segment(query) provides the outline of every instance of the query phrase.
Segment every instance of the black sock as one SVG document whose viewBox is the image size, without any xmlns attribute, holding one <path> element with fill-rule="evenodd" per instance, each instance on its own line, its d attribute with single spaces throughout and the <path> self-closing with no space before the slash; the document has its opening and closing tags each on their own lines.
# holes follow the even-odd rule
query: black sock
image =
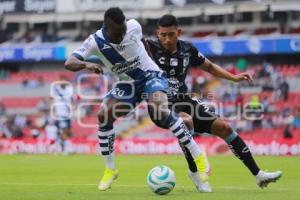
<svg viewBox="0 0 300 200">
<path fill-rule="evenodd" d="M 254 176 L 256 176 L 260 170 L 251 154 L 250 150 L 243 140 L 237 135 L 236 135 L 234 139 L 231 141 L 225 141 L 227 142 L 229 147 L 236 157 L 240 159 L 251 172 Z"/>
<path fill-rule="evenodd" d="M 181 144 L 180 145 L 180 146 L 185 156 L 185 158 L 187 161 L 189 169 L 191 172 L 195 172 L 199 171 L 197 169 L 197 167 L 191 154 L 189 150 Z"/>
</svg>

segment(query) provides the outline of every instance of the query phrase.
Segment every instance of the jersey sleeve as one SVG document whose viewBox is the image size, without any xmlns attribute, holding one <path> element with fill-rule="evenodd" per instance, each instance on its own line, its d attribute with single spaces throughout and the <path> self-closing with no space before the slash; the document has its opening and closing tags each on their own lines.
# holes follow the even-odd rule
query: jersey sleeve
<svg viewBox="0 0 300 200">
<path fill-rule="evenodd" d="M 191 46 L 191 63 L 190 61 L 191 66 L 201 66 L 205 61 L 205 56 L 200 52 L 199 52 L 197 48 L 193 46 Z"/>
<path fill-rule="evenodd" d="M 145 39 L 146 42 L 152 55 L 156 54 L 155 53 L 155 48 L 154 41 L 150 39 Z"/>
<path fill-rule="evenodd" d="M 132 19 L 128 21 L 128 25 L 129 23 L 130 27 L 131 25 L 134 31 L 134 35 L 138 38 L 136 39 L 141 40 L 143 37 L 142 28 L 140 24 L 137 20 L 133 19 Z"/>
<path fill-rule="evenodd" d="M 72 53 L 74 56 L 81 60 L 85 60 L 91 56 L 94 55 L 96 55 L 97 49 L 97 45 L 93 36 L 94 35 L 90 35 L 82 44 L 79 48 Z"/>
</svg>

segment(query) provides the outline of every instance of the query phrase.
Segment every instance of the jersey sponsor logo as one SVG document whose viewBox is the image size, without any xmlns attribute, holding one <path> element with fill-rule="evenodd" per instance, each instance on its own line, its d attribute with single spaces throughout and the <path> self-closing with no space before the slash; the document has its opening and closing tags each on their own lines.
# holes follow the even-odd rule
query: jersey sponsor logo
<svg viewBox="0 0 300 200">
<path fill-rule="evenodd" d="M 170 65 L 173 66 L 178 66 L 178 59 L 176 58 L 171 58 L 170 61 Z"/>
<path fill-rule="evenodd" d="M 138 55 L 137 57 L 130 61 L 126 61 L 122 63 L 116 63 L 112 68 L 112 72 L 114 72 L 118 74 L 125 73 L 130 71 L 136 68 L 141 64 L 140 59 L 140 58 Z"/>
<path fill-rule="evenodd" d="M 176 72 L 175 73 L 175 69 L 171 69 L 169 73 L 171 76 L 174 76 Z"/>
<path fill-rule="evenodd" d="M 166 64 L 165 63 L 165 57 L 162 57 L 158 59 L 159 63 L 162 65 Z"/>
<path fill-rule="evenodd" d="M 173 95 L 177 94 L 181 85 L 181 84 L 178 79 L 177 79 L 173 77 L 169 78 L 168 77 L 169 89 L 169 93 L 173 94 Z"/>
</svg>

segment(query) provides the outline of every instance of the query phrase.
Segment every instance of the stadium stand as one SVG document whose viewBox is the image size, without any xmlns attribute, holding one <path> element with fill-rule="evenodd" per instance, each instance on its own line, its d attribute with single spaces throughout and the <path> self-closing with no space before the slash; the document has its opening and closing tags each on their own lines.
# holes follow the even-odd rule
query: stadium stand
<svg viewBox="0 0 300 200">
<path fill-rule="evenodd" d="M 178 17 L 183 29 L 183 38 L 198 42 L 212 41 L 216 38 L 222 41 L 240 39 L 249 40 L 249 50 L 243 54 L 232 54 L 228 56 L 221 53 L 209 54 L 208 57 L 217 62 L 233 73 L 246 70 L 251 71 L 255 79 L 255 84 L 252 88 L 244 84 L 238 86 L 229 82 L 218 80 L 203 72 L 198 68 L 189 69 L 188 79 L 190 91 L 205 94 L 209 92 L 216 94 L 213 101 L 221 105 L 217 111 L 227 117 L 233 116 L 236 112 L 237 104 L 241 103 L 245 104 L 255 100 L 265 105 L 264 120 L 256 121 L 248 121 L 242 118 L 232 124 L 243 135 L 247 137 L 283 137 L 285 132 L 290 132 L 295 137 L 300 137 L 300 91 L 299 87 L 300 77 L 300 61 L 291 50 L 276 53 L 255 52 L 258 45 L 256 40 L 252 41 L 251 38 L 265 40 L 274 39 L 274 43 L 283 38 L 294 42 L 292 48 L 299 49 L 299 40 L 293 41 L 294 36 L 299 38 L 300 33 L 299 12 L 288 7 L 281 1 L 266 1 L 265 3 L 257 1 L 226 1 L 223 6 L 229 12 L 221 13 L 215 6 L 215 2 L 209 0 L 202 4 L 200 9 L 189 3 L 184 7 L 168 4 L 161 9 L 157 9 L 156 17 L 146 7 L 141 16 L 133 16 L 139 19 L 145 30 L 145 35 L 153 37 L 158 15 L 165 13 L 167 9 Z M 74 74 L 62 69 L 63 63 L 66 57 L 75 46 L 101 25 L 98 18 L 103 11 L 91 11 L 88 15 L 81 14 L 74 20 L 63 13 L 56 13 L 57 18 L 52 18 L 53 14 L 51 11 L 38 21 L 34 21 L 44 13 L 36 13 L 24 14 L 24 18 L 30 21 L 20 21 L 18 15 L 13 12 L 8 14 L 0 15 L 0 55 L 0 86 L 0 136 L 4 138 L 30 138 L 45 137 L 45 128 L 47 124 L 51 102 L 50 94 L 51 84 L 63 77 L 71 82 L 76 91 L 74 95 L 74 121 L 72 125 L 73 138 L 96 138 L 96 120 L 95 115 L 98 106 L 91 105 L 79 112 L 80 103 L 88 103 L 99 104 L 103 95 L 100 91 L 105 87 L 101 81 L 94 79 L 86 80 L 78 84 L 78 74 Z M 157 128 L 150 122 L 144 108 L 140 107 L 142 114 L 138 116 L 140 124 L 134 120 L 119 120 L 116 125 L 119 138 L 172 137 L 168 131 Z M 27 58 L 37 53 L 26 52 L 37 45 L 50 46 L 50 53 L 45 51 L 46 58 Z M 82 98 L 78 93 L 77 89 L 78 85 L 87 93 L 99 97 L 96 101 Z M 28 56 L 23 58 L 17 57 L 14 48 L 18 52 L 22 50 Z M 240 59 L 244 59 L 247 63 L 242 67 L 236 62 Z M 61 46 L 66 46 L 65 51 L 61 57 Z M 109 85 L 113 85 L 114 79 L 110 77 Z M 289 0 L 297 7 L 298 2 Z M 286 55 L 292 56 L 293 59 L 285 58 Z M 36 52 L 43 50 L 40 46 Z M 135 13 L 129 9 L 127 13 Z M 211 53 L 213 49 L 204 53 Z M 264 60 L 270 60 L 269 64 Z M 210 45 L 214 46 L 213 41 Z"/>
</svg>

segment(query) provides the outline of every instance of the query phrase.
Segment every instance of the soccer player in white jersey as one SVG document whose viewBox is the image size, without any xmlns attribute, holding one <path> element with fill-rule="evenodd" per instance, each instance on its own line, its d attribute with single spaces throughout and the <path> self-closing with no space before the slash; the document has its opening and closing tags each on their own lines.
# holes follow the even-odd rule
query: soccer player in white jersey
<svg viewBox="0 0 300 200">
<path fill-rule="evenodd" d="M 115 136 L 113 124 L 116 119 L 124 113 L 122 112 L 116 112 L 124 109 L 131 110 L 142 100 L 147 100 L 149 114 L 156 125 L 160 127 L 170 129 L 182 145 L 189 149 L 196 164 L 202 180 L 207 181 L 208 177 L 206 174 L 207 161 L 205 155 L 199 148 L 193 139 L 186 125 L 181 117 L 168 109 L 168 101 L 166 93 L 168 89 L 168 81 L 165 74 L 148 55 L 142 42 L 142 30 L 140 24 L 135 20 L 130 20 L 126 21 L 125 17 L 121 9 L 115 7 L 107 10 L 104 15 L 104 26 L 95 33 L 89 36 L 78 50 L 74 51 L 72 55 L 66 61 L 65 66 L 68 70 L 75 71 L 86 69 L 95 73 L 103 73 L 100 65 L 92 63 L 86 61 L 90 56 L 95 55 L 99 57 L 104 65 L 108 67 L 110 71 L 120 76 L 120 80 L 126 78 L 132 81 L 120 81 L 115 86 L 106 96 L 103 101 L 98 115 L 99 127 L 98 135 L 99 139 L 100 150 L 105 162 L 106 168 L 98 187 L 99 190 L 106 190 L 111 187 L 113 180 L 117 178 L 118 174 L 114 160 L 114 140 Z"/>
<path fill-rule="evenodd" d="M 67 147 L 69 142 L 68 140 L 71 136 L 71 124 L 72 106 L 73 88 L 63 77 L 62 80 L 55 84 L 54 85 L 52 89 L 53 91 L 53 111 L 55 121 L 55 125 L 56 125 L 59 131 L 59 142 L 61 147 L 61 151 L 64 153 L 69 153 L 66 148 Z"/>
</svg>

